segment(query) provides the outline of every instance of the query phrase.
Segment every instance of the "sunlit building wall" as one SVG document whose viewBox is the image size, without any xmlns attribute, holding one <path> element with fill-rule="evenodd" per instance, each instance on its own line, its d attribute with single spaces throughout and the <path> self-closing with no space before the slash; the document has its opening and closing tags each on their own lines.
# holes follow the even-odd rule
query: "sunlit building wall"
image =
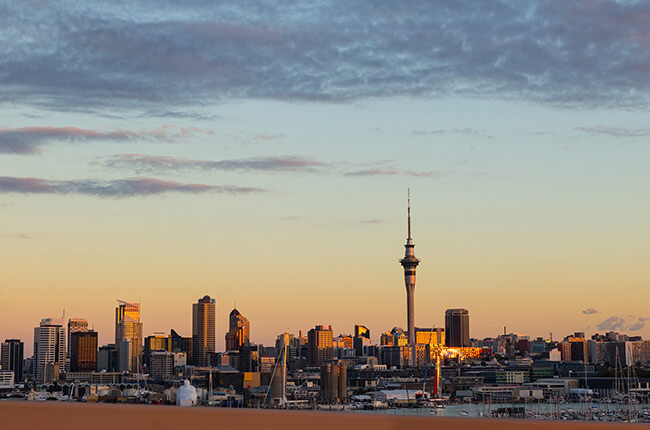
<svg viewBox="0 0 650 430">
<path fill-rule="evenodd" d="M 193 304 L 192 311 L 193 318 L 192 329 L 192 342 L 193 352 L 192 357 L 194 365 L 204 367 L 209 366 L 210 362 L 210 355 L 216 351 L 215 343 L 216 323 L 215 315 L 216 311 L 216 300 L 207 295 Z"/>
<path fill-rule="evenodd" d="M 126 366 L 128 371 L 133 372 L 139 372 L 141 363 L 143 343 L 143 326 L 140 320 L 140 303 L 129 303 L 121 301 L 116 308 L 115 329 L 115 343 L 120 363 L 120 369 L 123 370 Z M 121 349 L 124 340 L 129 340 L 128 345 L 130 349 L 127 353 L 122 353 Z M 121 360 L 128 356 L 129 358 L 128 365 Z"/>
<path fill-rule="evenodd" d="M 313 329 L 309 330 L 308 335 L 308 366 L 318 367 L 327 361 L 332 359 L 333 355 L 333 334 L 331 325 L 318 325 Z"/>
<path fill-rule="evenodd" d="M 226 334 L 225 338 L 226 346 L 226 350 L 229 351 L 239 350 L 244 345 L 250 342 L 250 321 L 242 315 L 237 309 L 233 309 L 229 316 L 229 330 Z"/>
<path fill-rule="evenodd" d="M 93 331 L 79 331 L 75 332 L 72 332 L 70 340 L 70 372 L 93 372 L 97 370 L 98 338 L 97 332 Z"/>
</svg>

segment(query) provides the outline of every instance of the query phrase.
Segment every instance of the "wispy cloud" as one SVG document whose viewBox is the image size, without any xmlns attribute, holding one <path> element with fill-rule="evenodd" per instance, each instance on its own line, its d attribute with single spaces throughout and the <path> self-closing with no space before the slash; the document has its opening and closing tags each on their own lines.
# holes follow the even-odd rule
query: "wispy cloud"
<svg viewBox="0 0 650 430">
<path fill-rule="evenodd" d="M 348 176 L 407 176 L 439 179 L 444 176 L 444 172 L 434 171 L 419 171 L 395 168 L 393 167 L 373 167 L 357 170 L 349 171 L 344 174 Z"/>
<path fill-rule="evenodd" d="M 608 330 L 631 331 L 637 331 L 643 329 L 646 323 L 650 318 L 641 317 L 637 317 L 633 315 L 626 315 L 622 316 L 611 316 L 600 323 L 597 327 L 598 330 Z"/>
<path fill-rule="evenodd" d="M 170 193 L 188 193 L 192 194 L 213 192 L 217 193 L 244 194 L 260 192 L 265 190 L 259 188 L 251 187 L 243 187 L 231 185 L 214 185 L 183 183 L 150 178 L 132 178 L 112 180 L 96 180 L 92 179 L 78 180 L 53 180 L 29 177 L 0 177 L 0 193 L 35 194 L 57 194 L 62 195 L 71 194 L 88 195 L 102 197 L 124 197 L 143 196 Z"/>
<path fill-rule="evenodd" d="M 237 159 L 216 160 L 198 160 L 176 157 L 139 154 L 116 154 L 103 161 L 105 167 L 130 170 L 139 174 L 144 173 L 167 173 L 186 170 L 217 171 L 239 171 L 246 172 L 250 171 L 273 172 L 306 173 L 328 173 L 341 174 L 352 177 L 371 176 L 406 176 L 438 179 L 444 176 L 444 172 L 434 171 L 419 171 L 394 167 L 391 162 L 383 161 L 355 164 L 348 162 L 338 162 L 322 161 L 307 157 L 295 155 L 273 156 L 261 156 Z"/>
<path fill-rule="evenodd" d="M 113 168 L 126 168 L 141 172 L 160 172 L 180 170 L 218 170 L 241 171 L 294 172 L 319 172 L 332 164 L 308 158 L 299 156 L 281 156 L 255 157 L 239 159 L 231 159 L 215 161 L 186 159 L 177 157 L 159 156 L 154 156 L 142 154 L 119 154 L 111 157 L 104 162 L 105 166 Z"/>
<path fill-rule="evenodd" d="M 0 237 L 2 237 L 10 239 L 16 239 L 27 240 L 32 239 L 32 236 L 22 233 L 8 233 L 4 234 L 0 234 Z"/>
<path fill-rule="evenodd" d="M 586 315 L 590 315 L 594 314 L 599 313 L 599 311 L 593 308 L 588 308 L 582 311 L 582 313 Z"/>
<path fill-rule="evenodd" d="M 265 141 L 267 142 L 282 139 L 286 136 L 283 134 L 258 134 L 253 137 L 254 140 L 259 141 Z"/>
<path fill-rule="evenodd" d="M 384 220 L 378 219 L 365 219 L 367 220 L 362 220 L 358 223 L 363 224 L 379 224 L 384 222 Z"/>
<path fill-rule="evenodd" d="M 109 131 L 96 130 L 73 127 L 52 127 L 48 126 L 40 127 L 6 128 L 0 128 L 0 153 L 23 154 L 32 154 L 39 153 L 42 147 L 47 144 L 58 142 L 116 141 L 128 141 L 140 139 L 171 141 L 182 138 L 191 136 L 198 133 L 213 135 L 214 131 L 195 127 L 179 127 L 172 125 L 166 125 L 156 129 L 139 131 L 118 129 Z"/>
<path fill-rule="evenodd" d="M 650 136 L 650 128 L 624 128 L 610 127 L 599 125 L 600 126 L 584 127 L 579 127 L 575 128 L 576 130 L 593 135 L 602 135 L 614 137 L 628 138 L 641 137 L 645 137 Z"/>
<path fill-rule="evenodd" d="M 31 1 L 4 2 L 0 16 L 0 98 L 3 102 L 36 104 L 54 109 L 85 106 L 116 108 L 147 105 L 200 106 L 225 100 L 258 99 L 338 102 L 375 97 L 433 97 L 452 96 L 496 98 L 582 107 L 605 106 L 648 109 L 650 102 L 650 83 L 648 79 L 649 1 L 581 0 L 565 1 L 501 0 L 468 1 L 376 2 L 325 0 L 309 2 L 290 1 L 272 5 L 262 0 L 231 2 L 180 2 L 164 0 L 143 0 L 137 3 L 119 0 L 109 4 L 98 2 L 87 8 L 76 2 L 62 2 L 55 8 L 36 8 Z"/>
<path fill-rule="evenodd" d="M 456 134 L 471 135 L 491 139 L 494 137 L 489 135 L 486 130 L 482 130 L 471 128 L 454 128 L 452 129 L 437 129 L 428 131 L 422 130 L 413 130 L 411 134 L 418 136 L 427 136 L 449 134 Z"/>
</svg>

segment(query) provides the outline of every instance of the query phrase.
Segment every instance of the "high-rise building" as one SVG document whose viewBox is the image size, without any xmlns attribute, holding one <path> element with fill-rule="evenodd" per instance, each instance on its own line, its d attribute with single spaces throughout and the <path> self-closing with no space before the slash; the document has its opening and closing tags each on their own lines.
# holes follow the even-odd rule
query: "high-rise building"
<svg viewBox="0 0 650 430">
<path fill-rule="evenodd" d="M 163 333 L 154 333 L 152 336 L 148 336 L 144 339 L 144 343 L 143 362 L 146 366 L 150 364 L 150 357 L 152 352 L 157 351 L 172 351 L 172 340 L 171 335 L 166 335 Z"/>
<path fill-rule="evenodd" d="M 370 336 L 370 330 L 366 327 L 362 325 L 355 325 L 355 327 L 353 343 L 356 356 L 360 357 L 364 356 L 364 347 L 369 347 L 371 343 Z"/>
<path fill-rule="evenodd" d="M 467 309 L 447 309 L 445 313 L 445 328 L 446 346 L 451 347 L 470 347 L 469 322 L 469 315 Z"/>
<path fill-rule="evenodd" d="M 131 338 L 123 338 L 120 344 L 118 351 L 119 371 L 122 372 L 134 372 L 132 365 L 134 360 L 132 354 L 134 350 L 132 347 L 133 339 Z"/>
<path fill-rule="evenodd" d="M 226 344 L 226 351 L 231 351 L 238 350 L 245 344 L 249 343 L 250 339 L 250 324 L 248 319 L 246 318 L 235 308 L 231 312 L 229 316 L 229 330 L 226 334 L 225 338 Z"/>
<path fill-rule="evenodd" d="M 119 368 L 119 363 L 116 346 L 113 344 L 110 344 L 99 347 L 98 353 L 97 364 L 97 370 L 101 371 L 105 370 L 109 372 L 117 371 Z"/>
<path fill-rule="evenodd" d="M 70 372 L 93 372 L 97 370 L 98 338 L 98 334 L 94 331 L 77 331 L 71 333 L 70 342 Z"/>
<path fill-rule="evenodd" d="M 34 327 L 34 367 L 33 372 L 38 383 L 48 383 L 58 379 L 58 375 L 65 370 L 66 354 L 66 341 L 64 323 L 64 319 L 50 318 L 46 318 L 40 321 L 39 327 Z"/>
<path fill-rule="evenodd" d="M 14 373 L 14 383 L 18 384 L 24 381 L 23 367 L 24 353 L 24 343 L 18 339 L 7 339 L 1 344 L 0 355 L 0 365 L 2 370 L 11 371 Z"/>
<path fill-rule="evenodd" d="M 192 344 L 193 350 L 192 358 L 194 365 L 204 367 L 209 366 L 210 362 L 210 354 L 214 353 L 216 349 L 215 344 L 216 322 L 215 318 L 216 304 L 216 300 L 207 295 L 193 304 Z"/>
<path fill-rule="evenodd" d="M 72 318 L 68 320 L 67 331 L 67 339 L 70 340 L 72 333 L 79 332 L 84 332 L 88 331 L 88 323 L 86 319 L 80 318 Z M 68 356 L 70 359 L 71 347 L 71 342 L 68 342 Z"/>
<path fill-rule="evenodd" d="M 319 367 L 327 361 L 332 359 L 333 355 L 333 334 L 331 325 L 318 325 L 313 329 L 309 330 L 308 335 L 308 366 Z"/>
<path fill-rule="evenodd" d="M 370 330 L 366 327 L 362 325 L 355 325 L 354 336 L 355 337 L 364 337 L 368 339 L 370 339 Z"/>
<path fill-rule="evenodd" d="M 118 300 L 119 305 L 115 309 L 115 343 L 117 350 L 117 354 L 120 364 L 119 366 L 121 371 L 140 372 L 143 340 L 143 326 L 140 320 L 140 303 L 130 303 Z M 123 353 L 121 349 L 123 345 L 129 346 L 130 350 Z M 128 362 L 121 362 L 128 356 Z M 124 340 L 128 340 L 128 343 L 123 343 Z"/>
<path fill-rule="evenodd" d="M 416 328 L 416 344 L 442 345 L 445 345 L 445 333 L 443 328 Z"/>
<path fill-rule="evenodd" d="M 174 364 L 174 354 L 168 351 L 152 351 L 150 357 L 150 378 L 155 381 L 159 381 L 169 379 L 172 375 Z"/>
<path fill-rule="evenodd" d="M 415 257 L 414 250 L 414 244 L 411 233 L 410 199 L 410 192 L 409 194 L 407 209 L 408 229 L 408 237 L 405 245 L 405 256 L 400 262 L 404 270 L 404 277 L 407 296 L 407 322 L 408 330 L 407 335 L 409 344 L 414 344 L 416 340 L 415 333 L 414 304 L 414 293 L 416 277 L 416 269 L 420 261 Z"/>
<path fill-rule="evenodd" d="M 177 333 L 174 329 L 171 329 L 170 337 L 171 337 L 172 348 L 171 351 L 174 352 L 180 352 L 185 353 L 186 360 L 187 364 L 193 364 L 193 356 L 192 337 L 183 337 Z"/>
</svg>

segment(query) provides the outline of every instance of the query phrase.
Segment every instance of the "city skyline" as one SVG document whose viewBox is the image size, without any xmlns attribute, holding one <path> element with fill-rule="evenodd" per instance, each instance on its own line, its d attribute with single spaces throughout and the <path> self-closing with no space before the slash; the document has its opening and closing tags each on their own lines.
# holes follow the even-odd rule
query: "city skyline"
<svg viewBox="0 0 650 430">
<path fill-rule="evenodd" d="M 533 336 L 616 330 L 649 338 L 650 204 L 646 190 L 650 180 L 648 52 L 648 2 L 623 1 L 513 2 L 433 2 L 383 4 L 320 2 L 277 5 L 254 1 L 232 4 L 158 2 L 144 1 L 80 4 L 65 1 L 56 8 L 34 7 L 29 1 L 9 3 L 0 19 L 0 130 L 0 304 L 0 338 L 30 339 L 41 318 L 67 315 L 86 319 L 98 331 L 100 345 L 111 342 L 113 300 L 120 298 L 143 304 L 144 335 L 173 328 L 191 336 L 191 302 L 207 294 L 217 299 L 217 349 L 223 349 L 229 309 L 222 304 L 237 302 L 251 323 L 251 341 L 270 345 L 277 334 L 330 323 L 336 332 L 350 332 L 355 324 L 365 324 L 375 334 L 406 323 L 403 273 L 395 266 L 404 238 L 404 193 L 412 189 L 419 260 L 414 327 L 443 327 L 445 309 L 466 308 L 472 315 L 472 337 L 500 334 L 504 327 Z"/>
<path fill-rule="evenodd" d="M 580 330 L 589 334 L 600 332 L 615 331 L 628 332 L 632 335 L 644 335 L 645 331 L 645 317 L 634 317 L 628 314 L 622 317 L 615 316 L 608 316 L 602 312 L 592 307 L 587 307 L 581 311 L 583 321 L 590 321 L 589 325 L 575 326 L 570 326 L 566 331 L 560 331 L 556 330 L 556 337 L 562 337 L 576 330 Z M 284 326 L 289 328 L 296 333 L 300 330 L 308 331 L 307 329 L 315 324 L 325 323 L 333 325 L 333 332 L 339 334 L 347 334 L 351 333 L 354 325 L 359 323 L 367 325 L 374 329 L 375 337 L 372 341 L 379 342 L 379 333 L 394 327 L 406 328 L 405 333 L 408 333 L 408 311 L 403 306 L 401 311 L 403 315 L 395 321 L 385 321 L 382 325 L 372 324 L 364 320 L 355 319 L 351 320 L 351 324 L 341 325 L 331 324 L 326 313 L 318 320 L 313 320 L 307 323 L 303 326 L 292 326 L 291 317 L 287 315 L 287 322 L 280 321 L 276 325 L 280 327 Z M 232 324 L 232 313 L 225 309 L 220 309 L 218 305 L 219 300 L 216 300 L 215 309 L 217 325 L 216 326 L 217 330 L 215 340 L 217 351 L 226 350 L 226 344 L 223 339 L 225 334 L 229 331 L 228 327 Z M 166 332 L 172 329 L 181 330 L 181 335 L 192 336 L 191 317 L 188 321 L 182 317 L 178 317 L 175 323 L 169 323 L 167 327 L 162 326 L 154 320 L 153 324 L 158 324 L 149 329 L 147 326 L 147 321 L 139 321 L 143 325 L 141 337 L 155 333 Z M 496 330 L 490 332 L 488 328 L 481 326 L 477 329 L 474 321 L 471 337 L 478 339 L 498 335 L 502 326 L 504 329 L 508 326 L 509 314 L 503 316 L 504 322 L 496 327 Z M 267 344 L 272 344 L 277 334 L 283 331 L 272 332 L 273 328 L 269 327 L 265 330 L 265 324 L 261 323 L 259 329 L 262 334 L 251 338 L 254 343 Z M 414 327 L 444 327 L 446 323 L 443 310 L 437 315 L 425 315 L 432 316 L 433 324 L 427 324 L 426 321 L 422 322 L 414 321 Z M 510 332 L 517 333 L 522 333 L 528 335 L 532 338 L 539 337 L 547 338 L 554 331 L 550 325 L 546 331 L 536 332 L 528 332 L 520 329 L 516 326 L 510 325 Z M 135 306 L 134 317 L 137 321 L 139 317 L 141 303 L 129 303 L 118 299 L 119 306 L 115 310 L 115 330 L 117 330 L 117 325 L 118 311 L 126 306 Z M 411 237 L 411 205 L 410 194 L 407 203 L 408 221 L 407 225 L 408 229 L 406 251 L 407 257 L 413 246 L 413 241 Z M 86 331 L 90 320 L 91 327 L 95 327 L 95 322 L 92 316 L 84 315 L 81 317 L 76 315 L 70 319 L 70 323 L 83 323 Z M 114 343 L 105 330 L 98 329 L 99 335 L 99 344 L 103 344 Z M 6 335 L 0 333 L 0 337 L 5 338 L 20 337 L 12 334 L 17 331 L 20 332 L 21 328 L 17 330 L 12 328 Z M 395 314 L 400 314 L 399 305 L 390 310 Z M 439 305 L 446 310 L 453 310 L 445 303 Z M 481 315 L 481 307 L 471 314 Z M 27 341 L 26 355 L 30 352 L 30 343 Z M 257 321 L 253 320 L 253 325 L 257 332 L 256 322 Z M 222 321 L 227 313 L 228 316 L 225 323 Z M 237 307 L 235 306 L 232 311 L 237 313 Z M 251 301 L 255 310 L 255 300 Z M 426 303 L 422 303 L 424 308 L 427 309 Z M 220 331 L 218 329 L 220 326 L 225 328 Z M 296 296 L 296 300 L 300 300 L 300 296 Z M 404 260 L 399 260 L 404 266 Z M 404 268 L 404 275 L 406 276 L 406 268 Z M 411 274 L 406 282 L 409 283 Z M 373 321 L 372 317 L 367 319 Z M 310 306 L 307 302 L 305 306 Z M 196 303 L 191 306 L 195 307 Z M 428 309 L 432 309 L 429 305 Z M 69 343 L 69 335 L 67 340 Z M 63 312 L 66 312 L 65 307 Z"/>
</svg>

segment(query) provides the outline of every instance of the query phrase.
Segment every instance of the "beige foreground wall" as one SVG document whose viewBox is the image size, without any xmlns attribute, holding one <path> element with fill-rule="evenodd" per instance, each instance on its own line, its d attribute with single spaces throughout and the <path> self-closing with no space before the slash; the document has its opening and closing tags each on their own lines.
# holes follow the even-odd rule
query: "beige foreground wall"
<svg viewBox="0 0 650 430">
<path fill-rule="evenodd" d="M 615 430 L 644 427 L 626 424 L 555 422 L 543 421 L 493 420 L 462 418 L 418 417 L 326 412 L 281 411 L 214 408 L 184 408 L 169 406 L 90 404 L 51 402 L 36 403 L 28 402 L 0 401 L 0 429 L 5 430 L 21 429 L 30 430 L 76 429 L 119 430 L 135 429 L 140 430 L 207 430 L 211 429 L 246 430 L 250 429 L 265 430 L 275 429 L 288 430 L 294 429 L 307 430 L 399 430 L 422 429 L 441 430 L 445 429 L 464 430 L 537 430 L 546 429 L 569 430 L 592 429 Z"/>
</svg>

